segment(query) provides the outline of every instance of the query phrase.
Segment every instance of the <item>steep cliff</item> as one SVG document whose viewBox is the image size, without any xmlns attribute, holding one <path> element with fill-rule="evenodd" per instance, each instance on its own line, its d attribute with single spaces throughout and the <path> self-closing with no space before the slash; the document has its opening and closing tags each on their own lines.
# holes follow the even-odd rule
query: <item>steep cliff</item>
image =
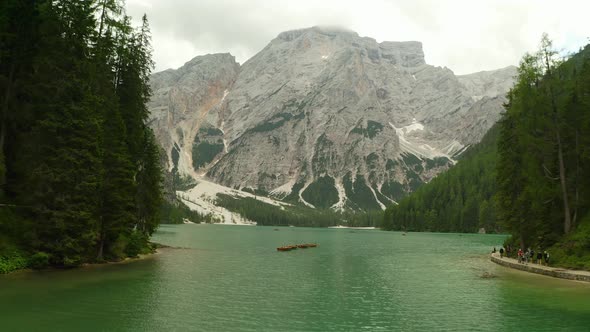
<svg viewBox="0 0 590 332">
<path fill-rule="evenodd" d="M 398 200 L 454 163 L 454 157 L 470 145 L 478 142 L 499 117 L 507 90 L 512 84 L 515 68 L 511 67 L 496 71 L 457 76 L 449 69 L 426 65 L 421 42 L 378 42 L 350 31 L 314 27 L 282 33 L 257 54 L 240 67 L 229 54 L 209 55 L 195 58 L 176 71 L 170 70 L 153 75 L 152 86 L 155 92 L 151 105 L 154 129 L 169 157 L 170 170 L 196 178 L 203 174 L 216 183 L 314 207 L 341 209 L 378 209 Z"/>
</svg>

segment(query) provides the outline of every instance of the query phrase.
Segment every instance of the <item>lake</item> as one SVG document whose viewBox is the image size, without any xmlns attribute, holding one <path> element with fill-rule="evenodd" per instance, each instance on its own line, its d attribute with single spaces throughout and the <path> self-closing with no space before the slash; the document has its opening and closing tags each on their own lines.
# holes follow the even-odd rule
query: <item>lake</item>
<svg viewBox="0 0 590 332">
<path fill-rule="evenodd" d="M 87 267 L 66 271 L 20 272 L 0 277 L 0 331 L 418 331 L 588 331 L 590 324 L 590 284 L 562 280 L 505 269 L 490 262 L 488 255 L 492 248 L 501 244 L 505 237 L 500 235 L 423 233 L 402 233 L 367 230 L 207 225 L 176 225 L 161 227 L 154 237 L 154 241 L 184 249 L 166 249 L 146 259 L 127 263 Z M 277 246 L 315 241 L 320 247 L 277 253 Z M 497 278 L 481 278 L 485 272 L 493 274 Z"/>
</svg>

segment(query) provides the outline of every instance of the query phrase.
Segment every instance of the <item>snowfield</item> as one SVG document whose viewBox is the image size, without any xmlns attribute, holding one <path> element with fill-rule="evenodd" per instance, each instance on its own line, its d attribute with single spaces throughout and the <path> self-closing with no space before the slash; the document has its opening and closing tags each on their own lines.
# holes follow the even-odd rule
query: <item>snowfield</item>
<svg viewBox="0 0 590 332">
<path fill-rule="evenodd" d="M 253 198 L 265 203 L 277 206 L 283 209 L 290 204 L 277 201 L 270 198 L 255 195 L 245 192 L 229 188 L 206 180 L 202 178 L 198 178 L 196 186 L 187 191 L 177 191 L 176 194 L 178 198 L 192 210 L 204 214 L 211 214 L 217 219 L 216 223 L 230 225 L 256 225 L 256 223 L 224 208 L 214 205 L 218 194 L 224 194 L 238 198 L 243 198 L 248 197 Z"/>
</svg>

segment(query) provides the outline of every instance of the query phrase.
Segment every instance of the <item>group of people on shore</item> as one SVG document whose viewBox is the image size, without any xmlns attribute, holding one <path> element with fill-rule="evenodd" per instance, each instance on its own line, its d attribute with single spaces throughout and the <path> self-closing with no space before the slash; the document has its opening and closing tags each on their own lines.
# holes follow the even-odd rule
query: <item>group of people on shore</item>
<svg viewBox="0 0 590 332">
<path fill-rule="evenodd" d="M 529 262 L 536 263 L 540 265 L 549 265 L 549 254 L 546 250 L 541 252 L 540 248 L 536 253 L 533 249 L 529 248 L 525 251 L 523 251 L 520 247 L 517 252 L 517 258 L 519 263 L 524 264 L 528 264 Z M 503 258 L 504 256 L 509 257 L 512 251 L 510 246 L 507 246 L 505 250 L 502 246 L 499 250 L 500 257 Z M 497 253 L 496 249 L 494 246 L 492 253 Z"/>
</svg>

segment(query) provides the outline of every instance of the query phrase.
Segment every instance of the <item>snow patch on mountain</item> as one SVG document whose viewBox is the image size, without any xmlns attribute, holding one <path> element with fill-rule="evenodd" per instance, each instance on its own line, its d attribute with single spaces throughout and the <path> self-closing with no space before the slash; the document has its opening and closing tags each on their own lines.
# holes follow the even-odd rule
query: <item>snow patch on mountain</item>
<svg viewBox="0 0 590 332">
<path fill-rule="evenodd" d="M 379 205 L 382 210 L 385 210 L 386 208 L 386 207 L 378 198 L 375 191 L 372 187 L 373 186 L 368 186 L 368 187 L 371 191 L 375 200 Z"/>
<path fill-rule="evenodd" d="M 210 214 L 218 219 L 218 223 L 225 224 L 237 224 L 244 225 L 257 224 L 237 214 L 215 204 L 218 194 L 224 194 L 238 198 L 254 198 L 265 203 L 280 207 L 281 209 L 292 204 L 280 202 L 270 198 L 262 196 L 258 196 L 245 192 L 226 187 L 200 178 L 197 183 L 196 186 L 186 191 L 176 191 L 177 197 L 192 210 L 204 214 Z"/>
<path fill-rule="evenodd" d="M 335 187 L 338 193 L 339 201 L 333 205 L 330 208 L 336 211 L 340 211 L 344 210 L 345 205 L 347 198 L 345 190 L 342 184 L 342 179 L 336 179 L 335 182 Z"/>
<path fill-rule="evenodd" d="M 412 124 L 402 127 L 398 128 L 391 122 L 388 123 L 395 131 L 399 139 L 400 147 L 402 152 L 410 153 L 423 158 L 433 159 L 437 157 L 446 157 L 451 159 L 450 155 L 431 146 L 425 143 L 416 142 L 411 138 L 407 138 L 406 135 L 414 131 L 423 131 L 425 127 L 420 123 L 416 122 L 414 118 L 414 122 Z"/>
<path fill-rule="evenodd" d="M 292 189 L 296 182 L 296 180 L 295 179 L 291 179 L 291 180 L 284 184 L 270 191 L 270 195 L 273 196 L 280 197 L 284 197 L 288 195 L 292 192 Z"/>
</svg>

